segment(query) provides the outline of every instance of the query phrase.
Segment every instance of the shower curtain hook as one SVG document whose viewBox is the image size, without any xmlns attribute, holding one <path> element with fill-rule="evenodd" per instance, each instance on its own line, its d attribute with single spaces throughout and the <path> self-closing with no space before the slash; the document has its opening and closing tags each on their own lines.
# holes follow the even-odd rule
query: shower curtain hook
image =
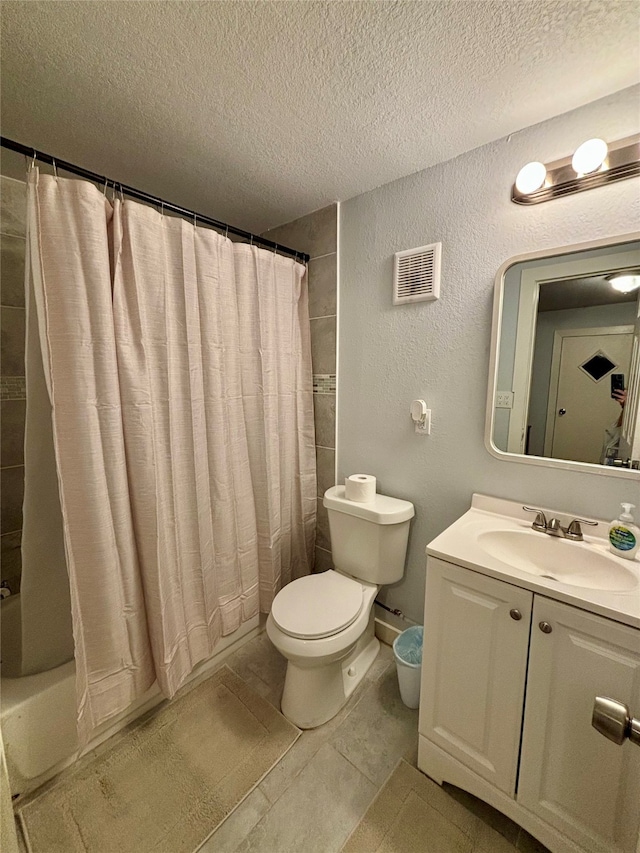
<svg viewBox="0 0 640 853">
<path fill-rule="evenodd" d="M 107 194 L 108 182 L 108 178 L 105 177 L 103 193 L 103 195 L 106 199 Z"/>
<path fill-rule="evenodd" d="M 273 252 L 274 256 L 275 256 L 277 252 L 278 244 L 276 243 L 275 242 Z"/>
<path fill-rule="evenodd" d="M 52 158 L 52 162 L 54 175 L 56 182 L 58 181 L 57 167 L 56 165 L 55 158 Z"/>
<path fill-rule="evenodd" d="M 253 246 L 253 234 L 251 234 L 250 237 L 250 246 Z"/>
<path fill-rule="evenodd" d="M 225 239 L 228 239 L 228 235 L 229 227 L 227 223 L 225 226 Z"/>
<path fill-rule="evenodd" d="M 197 215 L 195 211 L 193 214 L 193 226 L 195 230 L 197 227 Z"/>
</svg>

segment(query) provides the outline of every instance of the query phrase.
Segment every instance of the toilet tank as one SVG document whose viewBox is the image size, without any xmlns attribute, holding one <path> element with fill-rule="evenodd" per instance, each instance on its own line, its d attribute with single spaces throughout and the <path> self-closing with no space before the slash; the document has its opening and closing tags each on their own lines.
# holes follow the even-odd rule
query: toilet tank
<svg viewBox="0 0 640 853">
<path fill-rule="evenodd" d="M 391 497 L 377 494 L 373 500 L 363 504 L 345 499 L 345 486 L 335 486 L 325 492 L 323 503 L 328 512 L 333 562 L 336 569 L 361 580 L 380 585 L 394 583 L 403 577 L 410 521 L 415 513 L 413 503 Z"/>
</svg>

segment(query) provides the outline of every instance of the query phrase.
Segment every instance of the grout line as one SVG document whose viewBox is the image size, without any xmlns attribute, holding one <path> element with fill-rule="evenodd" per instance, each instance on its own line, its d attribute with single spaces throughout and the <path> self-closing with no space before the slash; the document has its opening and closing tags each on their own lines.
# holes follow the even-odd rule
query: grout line
<svg viewBox="0 0 640 853">
<path fill-rule="evenodd" d="M 340 389 L 340 376 L 341 368 L 340 345 L 341 322 L 339 314 L 340 310 L 341 281 L 340 268 L 341 246 L 341 234 L 342 204 L 339 200 L 336 204 L 336 274 L 335 278 L 336 298 L 335 362 L 336 380 L 335 409 L 333 430 L 334 434 L 334 482 L 338 482 L 339 463 L 338 452 L 338 433 L 340 409 L 338 394 Z"/>
</svg>

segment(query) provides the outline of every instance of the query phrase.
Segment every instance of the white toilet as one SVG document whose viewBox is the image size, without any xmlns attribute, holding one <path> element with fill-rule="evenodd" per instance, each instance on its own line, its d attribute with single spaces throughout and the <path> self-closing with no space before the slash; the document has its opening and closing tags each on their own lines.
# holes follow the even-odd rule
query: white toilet
<svg viewBox="0 0 640 853">
<path fill-rule="evenodd" d="M 394 583 L 403 577 L 410 520 L 414 515 L 414 505 L 409 502 L 378 494 L 368 503 L 358 503 L 345 499 L 345 486 L 335 486 L 326 491 L 323 502 L 328 511 L 334 570 L 297 579 L 286 586 L 275 597 L 266 627 L 268 637 L 288 662 L 281 707 L 284 715 L 301 729 L 313 728 L 330 720 L 340 709 L 362 679 L 377 656 L 379 643 L 375 636 L 373 603 L 380 585 Z"/>
</svg>

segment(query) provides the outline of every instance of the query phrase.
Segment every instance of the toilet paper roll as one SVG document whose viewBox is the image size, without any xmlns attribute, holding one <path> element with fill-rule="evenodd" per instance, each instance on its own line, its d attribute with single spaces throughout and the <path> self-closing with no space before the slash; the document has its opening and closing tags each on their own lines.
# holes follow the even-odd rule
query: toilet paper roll
<svg viewBox="0 0 640 853">
<path fill-rule="evenodd" d="M 376 477 L 368 474 L 354 474 L 345 479 L 345 495 L 346 499 L 356 502 L 360 502 L 364 503 L 373 500 L 376 494 Z"/>
</svg>

